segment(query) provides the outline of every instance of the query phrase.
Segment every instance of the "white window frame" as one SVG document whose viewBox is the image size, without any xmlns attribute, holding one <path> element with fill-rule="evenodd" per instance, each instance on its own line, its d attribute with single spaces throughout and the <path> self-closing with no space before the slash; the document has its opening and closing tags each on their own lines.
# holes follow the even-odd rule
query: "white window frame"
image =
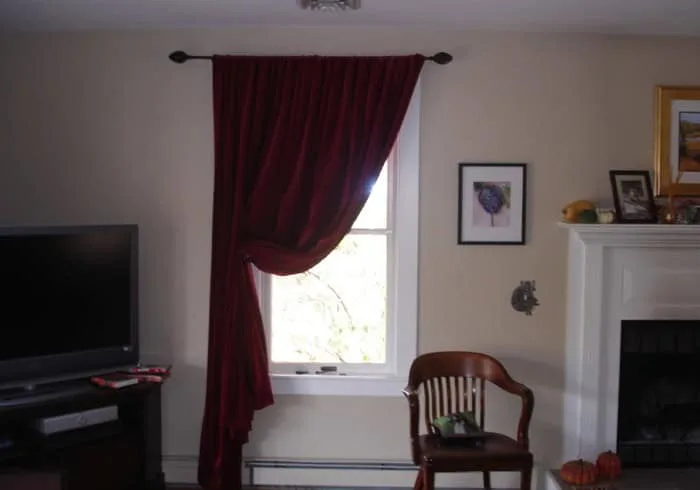
<svg viewBox="0 0 700 490">
<path fill-rule="evenodd" d="M 340 395 L 363 396 L 399 396 L 406 383 L 410 365 L 417 353 L 418 313 L 418 270 L 419 186 L 420 80 L 416 87 L 397 139 L 395 183 L 389 193 L 395 193 L 393 251 L 387 258 L 394 261 L 388 267 L 389 274 L 388 283 L 389 313 L 387 331 L 387 371 L 375 374 L 348 374 L 343 376 L 306 374 L 301 375 L 271 372 L 272 387 L 274 395 Z M 269 343 L 270 338 L 269 283 L 264 274 L 256 271 L 256 280 L 261 301 L 262 314 Z"/>
</svg>

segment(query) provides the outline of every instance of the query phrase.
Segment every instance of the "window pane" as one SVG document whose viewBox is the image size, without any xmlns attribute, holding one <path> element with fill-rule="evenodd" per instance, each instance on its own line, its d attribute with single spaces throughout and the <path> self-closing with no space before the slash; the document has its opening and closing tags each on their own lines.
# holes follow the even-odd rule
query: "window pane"
<svg viewBox="0 0 700 490">
<path fill-rule="evenodd" d="M 353 225 L 353 228 L 370 229 L 383 229 L 387 227 L 388 193 L 388 177 L 387 164 L 385 164 L 377 180 L 374 185 L 369 198 L 360 214 Z"/>
<path fill-rule="evenodd" d="M 292 276 L 271 276 L 271 360 L 277 363 L 384 363 L 386 358 L 387 276 L 386 263 L 387 237 L 383 235 L 368 235 L 352 234 L 347 236 L 330 255 L 310 271 Z"/>
</svg>

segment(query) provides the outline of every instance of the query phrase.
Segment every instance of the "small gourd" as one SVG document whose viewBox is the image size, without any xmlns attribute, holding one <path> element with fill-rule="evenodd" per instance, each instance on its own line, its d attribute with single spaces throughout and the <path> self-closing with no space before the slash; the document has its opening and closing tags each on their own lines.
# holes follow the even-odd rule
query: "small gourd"
<svg viewBox="0 0 700 490">
<path fill-rule="evenodd" d="M 593 463 L 580 459 L 567 462 L 562 465 L 560 469 L 560 478 L 566 483 L 573 485 L 589 485 L 594 483 L 597 478 L 597 471 L 596 467 Z"/>
<path fill-rule="evenodd" d="M 563 221 L 571 223 L 575 223 L 581 211 L 587 210 L 591 210 L 595 211 L 596 206 L 592 201 L 584 200 L 578 200 L 570 203 L 563 207 L 562 212 L 562 217 Z"/>
<path fill-rule="evenodd" d="M 610 450 L 602 453 L 597 457 L 596 466 L 599 476 L 604 479 L 609 480 L 613 480 L 619 478 L 621 471 L 621 461 L 618 455 Z"/>
</svg>

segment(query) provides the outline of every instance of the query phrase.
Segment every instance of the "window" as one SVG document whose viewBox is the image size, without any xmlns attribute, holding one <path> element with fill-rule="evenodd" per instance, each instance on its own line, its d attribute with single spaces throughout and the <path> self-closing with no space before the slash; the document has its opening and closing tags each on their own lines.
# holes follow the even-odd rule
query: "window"
<svg viewBox="0 0 700 490">
<path fill-rule="evenodd" d="M 416 354 L 417 320 L 418 158 L 418 92 L 417 88 L 395 146 L 351 231 L 331 254 L 309 271 L 290 276 L 257 275 L 268 342 L 273 389 L 276 394 L 313 394 L 398 395 L 405 384 L 410 363 Z M 341 375 L 315 375 L 324 366 L 334 366 Z"/>
<path fill-rule="evenodd" d="M 370 197 L 350 232 L 333 252 L 311 270 L 293 276 L 270 276 L 268 301 L 271 369 L 274 373 L 293 373 L 298 370 L 315 373 L 323 366 L 332 365 L 342 374 L 386 372 L 391 360 L 387 339 L 390 335 L 389 310 L 391 306 L 387 295 L 393 251 L 393 223 L 390 184 L 394 182 L 395 165 L 392 157 L 385 165 L 371 192 Z"/>
</svg>

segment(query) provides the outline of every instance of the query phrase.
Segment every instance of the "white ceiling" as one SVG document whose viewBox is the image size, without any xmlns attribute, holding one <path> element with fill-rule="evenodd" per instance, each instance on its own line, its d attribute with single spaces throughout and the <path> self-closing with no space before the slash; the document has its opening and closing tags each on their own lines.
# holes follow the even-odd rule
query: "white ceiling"
<svg viewBox="0 0 700 490">
<path fill-rule="evenodd" d="M 29 29 L 77 29 L 151 27 L 200 27 L 260 25 L 397 26 L 432 28 L 484 29 L 534 31 L 595 32 L 599 33 L 700 36 L 700 0 L 363 0 L 363 8 L 358 11 L 335 13 L 304 11 L 297 7 L 296 0 L 0 0 L 0 30 Z"/>
</svg>

